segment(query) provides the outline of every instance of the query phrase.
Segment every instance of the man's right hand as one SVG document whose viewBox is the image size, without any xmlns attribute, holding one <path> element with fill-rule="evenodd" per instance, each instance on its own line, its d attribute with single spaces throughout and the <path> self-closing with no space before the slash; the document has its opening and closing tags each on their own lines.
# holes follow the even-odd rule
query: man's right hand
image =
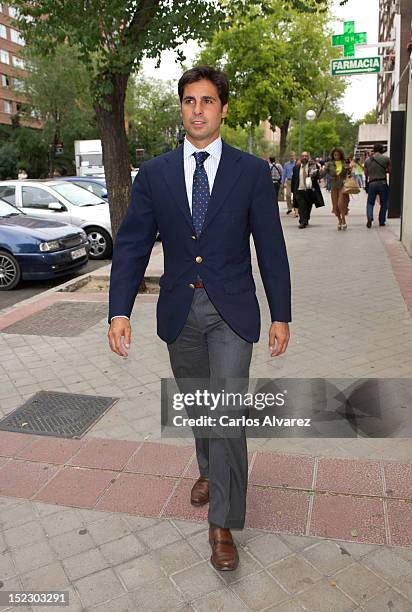
<svg viewBox="0 0 412 612">
<path fill-rule="evenodd" d="M 122 357 L 128 357 L 128 352 L 125 350 L 130 348 L 131 338 L 131 328 L 130 321 L 123 317 L 117 317 L 112 319 L 108 333 L 109 344 L 112 351 Z"/>
</svg>

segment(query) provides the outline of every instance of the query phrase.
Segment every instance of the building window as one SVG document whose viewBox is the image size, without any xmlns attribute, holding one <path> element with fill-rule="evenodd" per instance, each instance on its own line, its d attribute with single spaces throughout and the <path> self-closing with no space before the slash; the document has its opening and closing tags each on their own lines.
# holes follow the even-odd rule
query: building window
<svg viewBox="0 0 412 612">
<path fill-rule="evenodd" d="M 9 64 L 10 62 L 10 57 L 8 51 L 2 50 L 1 48 L 0 53 L 0 62 L 2 63 Z"/>
<path fill-rule="evenodd" d="M 3 7 L 1 2 L 0 5 L 0 12 L 3 12 Z"/>
<path fill-rule="evenodd" d="M 8 88 L 10 85 L 10 79 L 7 75 L 1 74 L 0 77 L 0 83 L 1 87 Z"/>
<path fill-rule="evenodd" d="M 0 37 L 7 39 L 7 29 L 5 25 L 1 24 L 0 25 Z"/>
<path fill-rule="evenodd" d="M 22 79 L 14 78 L 13 81 L 13 89 L 20 92 L 25 91 L 25 88 L 24 83 Z"/>
<path fill-rule="evenodd" d="M 7 100 L 5 100 L 3 101 L 4 111 L 5 113 L 12 114 L 13 110 L 13 106 L 11 102 Z"/>
<path fill-rule="evenodd" d="M 11 41 L 17 44 L 21 45 L 25 45 L 25 43 L 24 39 L 21 35 L 19 31 L 12 28 L 10 30 Z"/>
<path fill-rule="evenodd" d="M 16 19 L 17 18 L 19 13 L 18 14 L 18 9 L 17 9 L 13 7 L 9 6 L 8 9 L 9 15 L 12 19 Z"/>
<path fill-rule="evenodd" d="M 19 57 L 15 56 L 12 57 L 12 62 L 14 66 L 18 68 L 23 69 L 25 68 L 25 64 L 23 59 Z"/>
</svg>

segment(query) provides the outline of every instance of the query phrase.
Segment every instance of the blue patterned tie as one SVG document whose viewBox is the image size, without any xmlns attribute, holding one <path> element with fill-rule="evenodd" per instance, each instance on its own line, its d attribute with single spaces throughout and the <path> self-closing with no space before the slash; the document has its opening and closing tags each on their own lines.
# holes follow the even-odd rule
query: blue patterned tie
<svg viewBox="0 0 412 612">
<path fill-rule="evenodd" d="M 210 196 L 208 177 L 203 164 L 209 155 L 209 153 L 204 151 L 193 153 L 196 161 L 196 167 L 193 178 L 192 205 L 192 215 L 194 228 L 198 236 L 200 235 L 205 218 L 209 202 Z"/>
</svg>

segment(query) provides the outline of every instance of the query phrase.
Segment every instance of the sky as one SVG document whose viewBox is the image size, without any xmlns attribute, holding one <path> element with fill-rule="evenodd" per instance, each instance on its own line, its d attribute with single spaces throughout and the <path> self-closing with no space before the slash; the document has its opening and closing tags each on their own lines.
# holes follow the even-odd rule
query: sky
<svg viewBox="0 0 412 612">
<path fill-rule="evenodd" d="M 355 21 L 356 32 L 367 32 L 368 45 L 378 41 L 378 10 L 379 0 L 349 0 L 346 6 L 340 8 L 339 0 L 335 0 L 335 7 L 334 12 L 336 19 L 332 24 L 333 31 L 338 34 L 343 33 L 343 21 Z M 349 85 L 341 106 L 345 112 L 357 119 L 362 117 L 376 106 L 377 79 L 376 75 L 349 76 Z M 145 60 L 143 64 L 143 71 L 145 75 L 166 80 L 173 79 L 178 79 L 182 71 L 181 67 L 173 52 L 163 52 L 160 68 L 156 69 L 154 60 Z M 190 41 L 184 48 L 187 58 L 186 62 L 189 67 L 199 49 L 196 43 Z M 357 47 L 356 57 L 377 55 L 377 48 L 367 48 Z"/>
</svg>

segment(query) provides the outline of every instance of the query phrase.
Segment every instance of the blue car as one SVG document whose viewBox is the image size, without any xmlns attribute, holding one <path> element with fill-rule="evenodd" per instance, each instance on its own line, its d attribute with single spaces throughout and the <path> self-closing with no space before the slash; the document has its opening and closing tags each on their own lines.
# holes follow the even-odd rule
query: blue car
<svg viewBox="0 0 412 612">
<path fill-rule="evenodd" d="M 21 280 L 49 279 L 77 270 L 86 264 L 88 260 L 89 244 L 86 233 L 78 227 L 61 222 L 37 218 L 23 213 L 10 204 L 0 199 L 0 291 L 13 290 Z"/>
<path fill-rule="evenodd" d="M 96 177 L 92 176 L 88 177 L 77 177 L 59 177 L 58 181 L 62 181 L 62 180 L 71 182 L 93 193 L 97 196 L 106 200 L 107 202 L 108 196 L 105 178 Z"/>
</svg>

